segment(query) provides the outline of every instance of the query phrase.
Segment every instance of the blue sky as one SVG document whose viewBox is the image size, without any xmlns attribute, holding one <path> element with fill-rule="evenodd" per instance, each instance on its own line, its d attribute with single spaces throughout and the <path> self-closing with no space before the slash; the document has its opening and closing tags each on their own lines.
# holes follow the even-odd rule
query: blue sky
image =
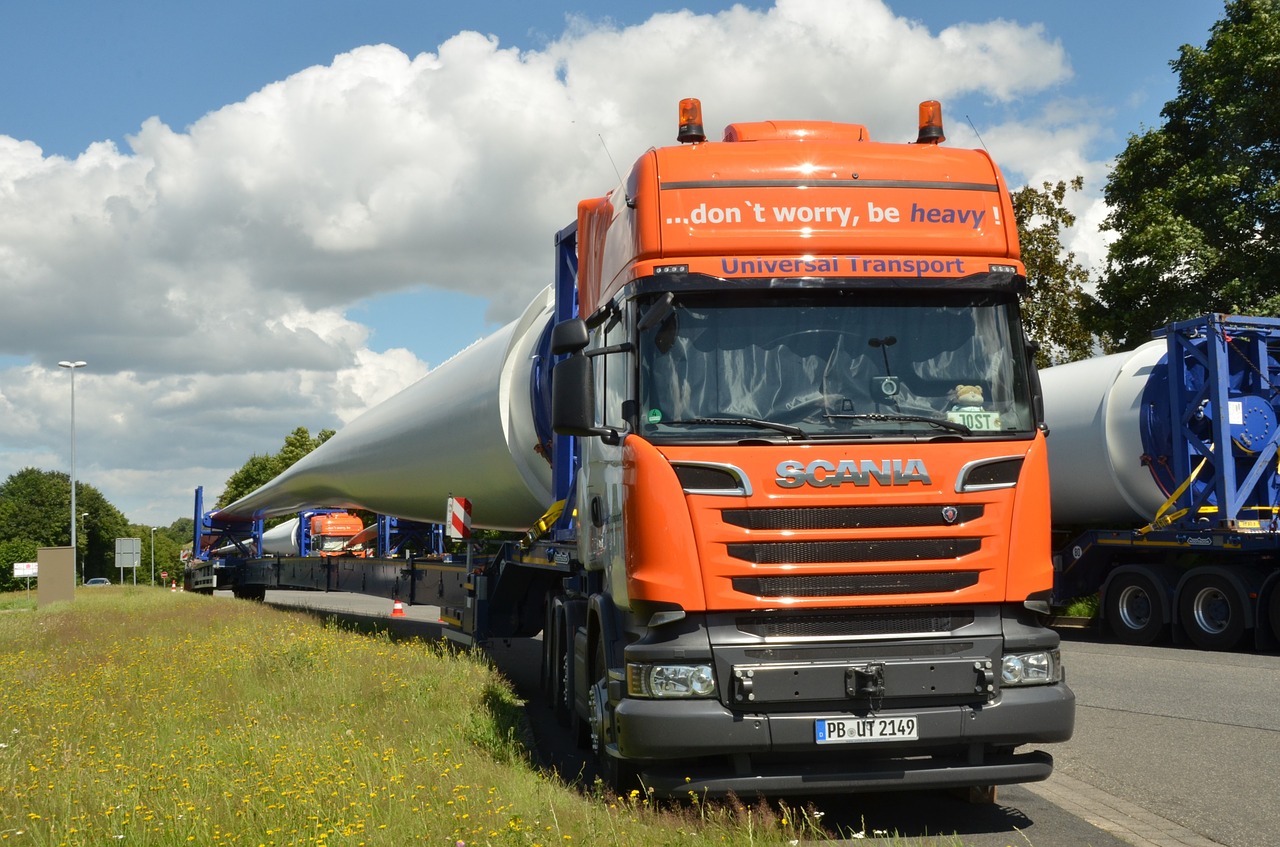
<svg viewBox="0 0 1280 847">
<path fill-rule="evenodd" d="M 361 44 L 390 43 L 410 54 L 431 50 L 464 28 L 495 35 L 503 45 L 537 48 L 562 34 L 567 14 L 634 24 L 655 12 L 682 9 L 711 13 L 734 4 L 649 2 L 570 4 L 507 2 L 444 3 L 406 0 L 276 0 L 269 2 L 174 3 L 170 2 L 6 2 L 0 41 L 0 72 L 9 83 L 0 88 L 0 132 L 38 142 L 46 153 L 73 157 L 94 141 L 113 139 L 120 143 L 152 114 L 174 127 L 184 127 L 214 108 L 240 100 L 260 87 Z M 1123 3 L 1082 0 L 1071 4 L 1029 3 L 1022 0 L 914 0 L 889 3 L 896 13 L 922 21 L 935 31 L 956 23 L 1000 18 L 1044 25 L 1048 35 L 1065 43 L 1074 75 L 1064 86 L 1100 109 L 1114 112 L 1119 141 L 1136 127 L 1133 116 L 1154 121 L 1163 102 L 1175 91 L 1168 64 L 1182 43 L 1201 45 L 1223 8 L 1210 0 L 1151 0 Z M 747 2 L 748 8 L 768 8 L 771 3 Z"/>
<path fill-rule="evenodd" d="M 918 99 L 942 98 L 951 144 L 977 145 L 970 121 L 1014 185 L 1085 175 L 1086 193 L 1072 201 L 1082 220 L 1070 246 L 1088 263 L 1100 260 L 1106 243 L 1096 230 L 1107 166 L 1131 133 L 1154 125 L 1177 84 L 1169 65 L 1183 42 L 1202 45 L 1223 7 L 1210 1 L 1075 3 L 844 0 L 717 3 L 392 2 L 23 2 L 4 0 L 0 56 L 0 285 L 10 306 L 0 323 L 0 476 L 27 466 L 66 469 L 66 375 L 55 362 L 76 357 L 91 362 L 77 377 L 78 473 L 138 522 L 166 524 L 189 511 L 189 491 L 198 483 L 215 490 L 253 452 L 274 452 L 293 426 L 336 427 L 515 315 L 550 274 L 552 233 L 574 216 L 574 199 L 606 192 L 615 179 L 600 142 L 622 169 L 646 146 L 672 141 L 676 99 L 699 95 L 712 126 L 745 119 L 810 117 L 867 123 L 874 137 L 893 139 L 912 131 Z M 465 30 L 493 36 L 496 43 L 459 36 Z"/>
</svg>

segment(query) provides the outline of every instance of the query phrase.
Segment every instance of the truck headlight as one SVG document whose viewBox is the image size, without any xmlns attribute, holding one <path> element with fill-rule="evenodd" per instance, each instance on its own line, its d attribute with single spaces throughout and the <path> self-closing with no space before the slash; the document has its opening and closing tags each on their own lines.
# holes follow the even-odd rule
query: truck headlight
<svg viewBox="0 0 1280 847">
<path fill-rule="evenodd" d="M 644 698 L 705 698 L 714 696 L 716 689 L 714 676 L 711 666 L 706 664 L 667 664 L 627 663 L 627 687 L 629 696 Z"/>
<path fill-rule="evenodd" d="M 1062 678 L 1062 663 L 1059 649 L 1005 655 L 1002 660 L 1001 680 L 1004 686 L 1040 685 L 1060 682 Z"/>
</svg>

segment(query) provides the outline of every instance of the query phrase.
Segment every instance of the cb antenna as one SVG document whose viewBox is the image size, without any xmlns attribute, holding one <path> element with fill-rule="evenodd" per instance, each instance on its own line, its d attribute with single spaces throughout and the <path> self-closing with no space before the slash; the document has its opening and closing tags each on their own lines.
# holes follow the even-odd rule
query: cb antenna
<svg viewBox="0 0 1280 847">
<path fill-rule="evenodd" d="M 980 144 L 985 151 L 990 152 L 984 142 L 974 123 L 967 113 L 966 115 L 966 120 L 970 125 L 979 141 Z"/>
<path fill-rule="evenodd" d="M 608 159 L 615 172 L 615 173 L 620 184 L 623 180 L 621 174 L 614 161 L 603 138 L 602 134 L 598 132 L 597 135 L 600 141 Z"/>
<path fill-rule="evenodd" d="M 615 172 L 619 185 L 624 185 L 624 181 L 619 169 L 613 159 L 603 138 L 602 134 L 598 132 L 597 135 L 600 141 L 608 159 Z M 628 207 L 634 208 L 634 202 L 630 196 L 625 196 L 625 202 Z"/>
</svg>

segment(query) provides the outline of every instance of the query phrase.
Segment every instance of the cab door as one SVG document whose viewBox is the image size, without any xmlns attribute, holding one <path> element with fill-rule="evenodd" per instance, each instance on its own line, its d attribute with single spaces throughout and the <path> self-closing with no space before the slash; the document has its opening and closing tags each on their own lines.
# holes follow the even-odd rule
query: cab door
<svg viewBox="0 0 1280 847">
<path fill-rule="evenodd" d="M 582 458 L 578 491 L 578 517 L 582 529 L 579 539 L 579 556 L 587 570 L 603 570 L 606 584 L 617 606 L 626 607 L 625 541 L 626 537 L 623 516 L 622 435 L 579 439 Z M 595 425 L 623 434 L 631 430 L 626 415 L 633 387 L 634 355 L 629 344 L 627 309 L 620 307 L 612 310 L 610 316 L 593 330 L 587 352 L 612 350 L 592 355 L 596 398 Z"/>
</svg>

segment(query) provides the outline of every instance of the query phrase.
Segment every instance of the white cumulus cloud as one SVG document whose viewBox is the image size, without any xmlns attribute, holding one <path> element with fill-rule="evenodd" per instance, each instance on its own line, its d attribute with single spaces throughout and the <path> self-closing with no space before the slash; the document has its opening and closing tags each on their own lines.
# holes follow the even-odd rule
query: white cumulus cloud
<svg viewBox="0 0 1280 847">
<path fill-rule="evenodd" d="M 69 435 L 68 374 L 55 364 L 68 357 L 91 363 L 76 375 L 77 472 L 140 523 L 166 523 L 189 512 L 189 490 L 202 482 L 215 494 L 227 474 L 254 453 L 273 452 L 295 426 L 335 427 L 421 376 L 433 364 L 404 349 L 372 350 L 369 327 L 350 316 L 370 297 L 415 289 L 462 292 L 487 299 L 490 321 L 512 319 L 551 277 L 551 234 L 575 217 L 577 200 L 606 192 L 646 147 L 674 142 L 677 100 L 701 97 L 712 135 L 733 120 L 813 118 L 862 122 L 884 141 L 914 139 L 918 100 L 971 98 L 1000 105 L 1047 97 L 1072 72 L 1064 48 L 1041 29 L 999 20 L 961 24 L 938 32 L 892 12 L 879 0 L 782 0 L 761 12 L 737 6 L 715 14 L 661 13 L 631 27 L 577 17 L 539 49 L 517 49 L 475 32 L 458 32 L 432 52 L 411 56 L 390 45 L 355 46 L 326 64 L 302 69 L 179 130 L 146 118 L 123 150 L 108 142 L 93 144 L 73 159 L 45 155 L 30 141 L 0 135 L 0 360 L 0 478 L 27 465 L 64 469 Z M 1101 173 L 1083 152 L 1094 129 L 1086 119 L 1044 115 L 1030 122 L 1010 123 L 983 135 L 1008 173 L 1037 179 Z M 958 115 L 949 116 L 953 143 L 975 143 Z"/>
</svg>

